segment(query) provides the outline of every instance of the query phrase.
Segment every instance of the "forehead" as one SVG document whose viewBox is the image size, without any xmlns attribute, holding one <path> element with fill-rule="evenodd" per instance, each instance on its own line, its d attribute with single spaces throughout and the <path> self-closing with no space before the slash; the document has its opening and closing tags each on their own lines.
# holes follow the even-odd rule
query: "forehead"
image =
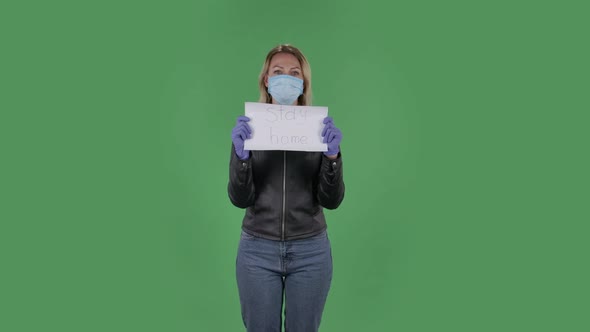
<svg viewBox="0 0 590 332">
<path fill-rule="evenodd" d="M 270 62 L 270 67 L 277 66 L 287 67 L 290 68 L 295 67 L 299 67 L 300 65 L 298 60 L 293 54 L 287 53 L 276 53 L 272 58 Z"/>
</svg>

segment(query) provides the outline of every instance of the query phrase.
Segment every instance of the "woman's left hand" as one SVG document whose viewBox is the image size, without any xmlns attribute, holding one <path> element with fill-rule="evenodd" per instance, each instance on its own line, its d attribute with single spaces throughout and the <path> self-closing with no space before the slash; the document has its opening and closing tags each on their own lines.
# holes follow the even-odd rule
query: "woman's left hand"
<svg viewBox="0 0 590 332">
<path fill-rule="evenodd" d="M 339 146 L 342 139 L 342 132 L 334 125 L 332 117 L 326 117 L 323 122 L 325 126 L 322 131 L 323 143 L 327 143 L 328 147 L 328 151 L 324 152 L 324 155 L 331 157 L 337 156 L 340 151 Z"/>
</svg>

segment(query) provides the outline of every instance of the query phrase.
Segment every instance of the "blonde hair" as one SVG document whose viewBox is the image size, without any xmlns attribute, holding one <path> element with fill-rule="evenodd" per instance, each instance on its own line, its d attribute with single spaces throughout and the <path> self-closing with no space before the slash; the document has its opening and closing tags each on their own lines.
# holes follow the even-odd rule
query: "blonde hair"
<svg viewBox="0 0 590 332">
<path fill-rule="evenodd" d="M 272 103 L 272 96 L 269 94 L 265 85 L 265 81 L 273 56 L 279 53 L 288 53 L 294 55 L 298 60 L 301 67 L 304 84 L 303 93 L 298 98 L 298 105 L 304 106 L 308 106 L 312 104 L 311 73 L 311 69 L 307 60 L 301 51 L 295 47 L 288 44 L 282 44 L 271 49 L 267 55 L 260 74 L 259 77 L 259 87 L 260 95 L 259 102 L 264 103 Z"/>
</svg>

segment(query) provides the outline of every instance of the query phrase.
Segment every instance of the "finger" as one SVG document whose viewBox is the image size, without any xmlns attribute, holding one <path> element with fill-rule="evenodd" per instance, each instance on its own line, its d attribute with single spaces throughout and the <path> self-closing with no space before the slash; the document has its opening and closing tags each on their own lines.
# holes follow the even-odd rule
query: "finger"
<svg viewBox="0 0 590 332">
<path fill-rule="evenodd" d="M 336 142 L 337 142 L 339 145 L 342 140 L 342 134 L 340 130 L 336 128 L 334 140 Z"/>
<path fill-rule="evenodd" d="M 338 128 L 334 127 L 331 131 L 330 133 L 329 142 L 331 143 L 335 143 L 336 141 L 338 144 L 341 140 L 342 136 L 341 132 Z"/>
<path fill-rule="evenodd" d="M 336 138 L 338 136 L 337 133 L 332 131 L 332 133 L 331 131 L 328 137 L 328 144 L 333 143 L 333 142 Z"/>
<path fill-rule="evenodd" d="M 322 132 L 321 136 L 325 136 L 327 131 L 334 127 L 332 123 L 329 123 L 325 125 L 322 131 Z"/>
<path fill-rule="evenodd" d="M 246 122 L 242 122 L 242 125 L 248 133 L 249 134 L 253 133 L 252 132 L 252 131 L 250 127 Z"/>
<path fill-rule="evenodd" d="M 241 133 L 243 138 L 246 139 L 252 138 L 251 137 L 250 131 L 249 133 L 245 127 L 241 127 L 240 129 L 240 133 Z"/>
<path fill-rule="evenodd" d="M 252 132 L 250 127 L 244 122 L 242 122 L 240 123 L 234 127 L 234 130 L 243 130 L 248 133 L 249 136 L 251 133 Z"/>
<path fill-rule="evenodd" d="M 329 139 L 331 133 L 331 129 L 329 129 L 324 136 L 323 143 L 327 143 L 329 142 L 328 138 Z"/>
<path fill-rule="evenodd" d="M 242 126 L 238 124 L 238 125 L 235 126 L 232 130 L 232 134 L 235 133 L 236 133 L 240 132 L 243 128 Z"/>
<path fill-rule="evenodd" d="M 236 127 L 233 132 L 232 137 L 236 139 L 244 140 L 249 136 L 247 132 L 241 127 Z"/>
<path fill-rule="evenodd" d="M 236 124 L 239 124 L 241 122 L 246 122 L 250 121 L 250 118 L 246 116 L 239 116 L 236 121 Z"/>
<path fill-rule="evenodd" d="M 334 122 L 333 121 L 332 117 L 328 117 L 330 116 L 326 117 L 325 117 L 323 121 L 324 124 L 326 124 L 330 122 Z"/>
<path fill-rule="evenodd" d="M 247 139 L 246 134 L 245 132 L 241 131 L 238 133 L 238 137 L 239 137 L 241 141 L 245 141 Z"/>
<path fill-rule="evenodd" d="M 337 139 L 341 139 L 342 138 L 342 134 L 339 128 L 334 127 L 334 129 L 332 130 L 334 134 L 335 134 Z"/>
</svg>

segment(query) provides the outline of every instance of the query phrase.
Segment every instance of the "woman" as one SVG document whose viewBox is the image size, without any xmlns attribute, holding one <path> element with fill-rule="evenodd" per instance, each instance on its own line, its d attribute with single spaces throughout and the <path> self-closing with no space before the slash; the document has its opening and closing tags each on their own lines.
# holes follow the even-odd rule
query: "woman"
<svg viewBox="0 0 590 332">
<path fill-rule="evenodd" d="M 247 123 L 250 119 L 241 115 L 232 131 L 232 151 L 230 161 L 229 198 L 235 206 L 246 209 L 236 263 L 236 273 L 243 320 L 248 332 L 281 331 L 283 296 L 285 308 L 285 330 L 291 332 L 317 332 L 332 278 L 332 258 L 323 208 L 336 209 L 344 198 L 344 188 L 340 148 L 342 135 L 329 116 L 324 119 L 323 140 L 328 146 L 328 152 L 276 151 L 249 151 L 244 149 L 244 141 L 251 137 L 251 131 Z M 259 78 L 260 102 L 287 105 L 311 105 L 311 70 L 306 58 L 297 48 L 289 45 L 279 45 L 268 53 Z"/>
</svg>

